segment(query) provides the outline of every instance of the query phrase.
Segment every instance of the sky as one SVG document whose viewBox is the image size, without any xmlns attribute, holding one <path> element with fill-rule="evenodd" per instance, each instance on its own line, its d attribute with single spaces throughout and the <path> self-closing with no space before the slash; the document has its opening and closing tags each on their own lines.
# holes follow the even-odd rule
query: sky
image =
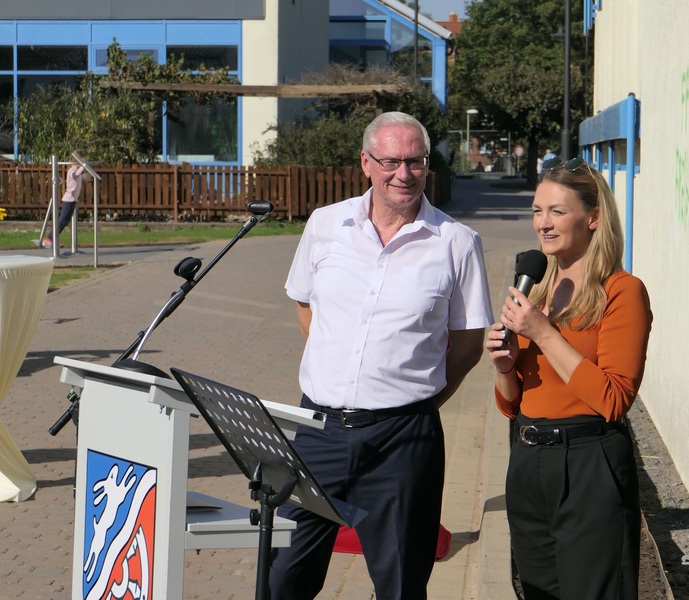
<svg viewBox="0 0 689 600">
<path fill-rule="evenodd" d="M 447 21 L 450 13 L 453 12 L 457 13 L 460 20 L 465 17 L 464 8 L 465 0 L 419 0 L 419 10 L 424 14 L 430 13 L 434 21 Z"/>
</svg>

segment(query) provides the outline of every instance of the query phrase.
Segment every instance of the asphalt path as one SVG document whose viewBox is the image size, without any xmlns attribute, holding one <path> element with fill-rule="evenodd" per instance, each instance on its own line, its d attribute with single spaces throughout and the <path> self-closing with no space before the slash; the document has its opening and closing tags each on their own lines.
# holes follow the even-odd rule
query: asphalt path
<svg viewBox="0 0 689 600">
<path fill-rule="evenodd" d="M 122 354 L 184 281 L 172 273 L 179 260 L 192 255 L 208 265 L 230 240 L 185 246 L 98 248 L 99 265 L 120 265 L 48 294 L 28 355 L 0 410 L 0 417 L 38 477 L 38 491 L 24 503 L 0 503 L 0 600 L 23 598 L 71 599 L 73 517 L 74 513 L 73 484 L 76 453 L 76 431 L 71 422 L 54 438 L 46 432 L 67 407 L 68 387 L 58 381 L 61 369 L 52 361 L 58 356 L 109 365 Z M 299 237 L 295 236 L 253 237 L 249 234 L 230 250 L 189 294 L 179 308 L 155 330 L 144 347 L 140 358 L 165 370 L 176 367 L 247 390 L 264 399 L 296 405 L 300 396 L 297 375 L 303 344 L 298 328 L 294 303 L 284 294 L 284 283 Z M 496 412 L 492 399 L 493 371 L 485 356 L 452 399 L 442 409 L 448 453 L 443 523 L 452 534 L 449 556 L 437 562 L 429 588 L 429 599 L 513 598 L 502 486 L 508 453 L 507 420 Z M 533 247 L 535 238 L 530 225 L 531 192 L 494 180 L 458 179 L 444 210 L 481 233 L 495 311 L 501 305 L 513 273 L 516 253 Z M 256 549 L 190 552 L 185 553 L 184 599 L 251 599 L 255 597 Z M 189 489 L 252 507 L 246 480 L 202 419 L 193 419 L 190 432 Z M 361 555 L 335 554 L 321 598 L 328 600 L 361 600 L 374 595 Z M 54 265 L 93 265 L 93 250 L 85 247 L 75 254 L 63 248 Z M 52 251 L 36 247 L 0 253 L 50 256 Z"/>
</svg>

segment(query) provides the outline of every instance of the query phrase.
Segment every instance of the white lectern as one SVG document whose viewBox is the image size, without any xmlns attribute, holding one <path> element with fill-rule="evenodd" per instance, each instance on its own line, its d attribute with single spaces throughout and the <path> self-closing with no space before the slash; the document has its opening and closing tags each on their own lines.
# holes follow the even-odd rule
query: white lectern
<svg viewBox="0 0 689 600">
<path fill-rule="evenodd" d="M 184 549 L 259 547 L 259 528 L 250 524 L 248 508 L 187 491 L 187 481 L 190 416 L 200 414 L 176 381 L 155 376 L 56 356 L 55 362 L 63 366 L 61 381 L 81 388 L 78 422 L 78 435 L 72 599 L 121 598 L 128 588 L 134 597 L 171 600 L 183 598 Z M 291 436 L 299 423 L 323 428 L 323 422 L 320 413 L 273 403 L 266 403 Z M 288 546 L 295 522 L 275 517 L 273 546 Z"/>
</svg>

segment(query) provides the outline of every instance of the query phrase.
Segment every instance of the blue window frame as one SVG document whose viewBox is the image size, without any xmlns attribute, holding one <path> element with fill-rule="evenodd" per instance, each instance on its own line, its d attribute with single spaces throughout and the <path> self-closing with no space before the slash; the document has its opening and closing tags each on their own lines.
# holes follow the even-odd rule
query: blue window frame
<svg viewBox="0 0 689 600">
<path fill-rule="evenodd" d="M 105 73 L 108 47 L 116 39 L 131 61 L 146 53 L 156 62 L 164 63 L 170 53 L 185 54 L 185 66 L 196 71 L 202 63 L 209 68 L 222 68 L 241 81 L 240 61 L 241 21 L 165 21 L 38 21 L 23 20 L 19 21 L 0 21 L 0 102 L 26 97 L 39 85 L 63 84 L 74 88 L 87 69 L 97 73 Z M 161 133 L 162 160 L 240 164 L 241 160 L 240 146 L 241 100 L 229 102 L 214 102 L 209 108 L 189 102 L 182 112 L 183 124 L 171 123 L 161 106 L 159 129 Z M 0 131 L 0 153 L 16 157 L 18 150 L 13 132 Z"/>
</svg>

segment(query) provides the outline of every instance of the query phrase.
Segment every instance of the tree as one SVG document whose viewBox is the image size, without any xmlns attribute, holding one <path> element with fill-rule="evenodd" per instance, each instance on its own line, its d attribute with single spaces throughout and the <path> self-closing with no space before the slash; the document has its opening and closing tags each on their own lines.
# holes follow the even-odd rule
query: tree
<svg viewBox="0 0 689 600">
<path fill-rule="evenodd" d="M 450 79 L 449 111 L 455 120 L 450 127 L 461 129 L 466 109 L 472 107 L 479 108 L 483 122 L 503 131 L 509 131 L 514 139 L 525 143 L 528 149 L 527 170 L 528 177 L 535 181 L 537 158 L 547 147 L 557 151 L 563 119 L 564 87 L 564 43 L 562 35 L 565 3 L 561 0 L 483 0 L 469 4 L 467 10 L 468 18 L 456 40 L 456 56 Z M 571 41 L 571 101 L 572 147 L 577 148 L 577 124 L 583 119 L 585 58 L 582 22 L 573 18 Z M 572 16 L 583 15 L 582 0 L 573 0 Z"/>
<path fill-rule="evenodd" d="M 274 124 L 268 129 L 277 133 L 276 138 L 262 146 L 256 144 L 252 149 L 256 164 L 270 166 L 291 164 L 313 167 L 340 166 L 355 166 L 360 164 L 361 143 L 364 129 L 380 110 L 379 101 L 371 93 L 354 95 L 336 95 L 315 99 L 296 121 Z M 437 100 L 428 89 L 393 70 L 373 67 L 360 71 L 354 67 L 333 63 L 324 73 L 306 73 L 299 83 L 315 85 L 326 85 L 397 84 L 398 93 L 386 98 L 386 110 L 398 110 L 412 115 L 422 122 L 428 131 L 432 148 L 445 138 L 447 129 L 447 120 Z M 442 156 L 434 150 L 431 155 L 431 168 L 437 169 L 445 166 Z"/>
</svg>

